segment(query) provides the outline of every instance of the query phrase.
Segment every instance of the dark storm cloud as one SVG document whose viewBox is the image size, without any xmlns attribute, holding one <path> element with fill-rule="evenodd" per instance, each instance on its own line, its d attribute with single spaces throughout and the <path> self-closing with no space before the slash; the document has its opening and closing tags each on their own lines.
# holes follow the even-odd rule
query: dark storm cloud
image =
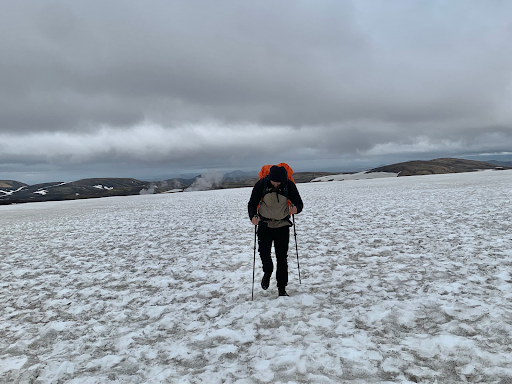
<svg viewBox="0 0 512 384">
<path fill-rule="evenodd" d="M 75 4 L 60 2 L 42 2 L 29 7 L 19 5 L 10 13 L 5 13 L 4 40 L 8 53 L 1 69 L 5 99 L 16 98 L 3 112 L 6 117 L 5 128 L 36 130 L 47 128 L 69 129 L 70 120 L 100 122 L 111 124 L 125 123 L 125 115 L 133 115 L 132 123 L 138 123 L 142 116 L 173 120 L 197 121 L 205 117 L 237 121 L 246 119 L 271 123 L 305 123 L 300 117 L 292 119 L 296 112 L 319 97 L 329 100 L 339 92 L 336 85 L 343 66 L 352 72 L 357 64 L 345 58 L 364 55 L 364 42 L 352 29 L 352 6 L 348 3 L 330 7 L 332 11 L 286 2 L 264 6 L 248 3 L 243 6 L 235 2 L 178 2 L 124 3 L 124 8 L 111 2 Z M 27 106 L 26 112 L 40 121 L 37 125 L 17 109 L 20 101 Z M 115 103 L 97 104 L 97 98 L 113 99 Z M 109 117 L 105 110 L 111 108 L 118 112 Z M 313 116 L 301 116 L 310 121 L 318 120 Z M 40 116 L 41 108 L 48 113 L 48 117 Z"/>
<path fill-rule="evenodd" d="M 3 4 L 0 21 L 0 163 L 33 163 L 63 164 L 140 162 L 145 164 L 212 163 L 236 164 L 242 160 L 279 152 L 291 157 L 312 159 L 333 154 L 395 153 L 443 150 L 453 153 L 466 149 L 497 151 L 510 150 L 511 130 L 511 4 L 507 1 L 481 1 L 421 2 L 396 0 L 388 2 L 371 1 L 273 2 L 201 1 L 99 1 L 77 2 L 53 1 L 14 2 Z"/>
</svg>

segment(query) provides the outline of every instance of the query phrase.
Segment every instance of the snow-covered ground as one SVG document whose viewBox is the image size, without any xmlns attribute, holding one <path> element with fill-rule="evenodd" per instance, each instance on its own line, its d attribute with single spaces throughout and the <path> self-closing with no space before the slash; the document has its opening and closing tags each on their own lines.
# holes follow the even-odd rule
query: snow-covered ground
<svg viewBox="0 0 512 384">
<path fill-rule="evenodd" d="M 380 383 L 391 382 L 452 383 L 465 382 L 510 383 L 512 379 L 512 264 L 511 213 L 512 171 L 504 171 L 303 184 L 299 184 L 306 210 L 296 217 L 302 284 L 298 283 L 295 247 L 292 236 L 289 258 L 290 274 L 289 298 L 278 298 L 274 280 L 267 292 L 259 289 L 260 263 L 258 258 L 254 302 L 251 298 L 254 229 L 245 215 L 250 188 L 171 194 L 119 197 L 74 201 L 37 203 L 0 207 L 0 383 L 45 383 Z"/>
</svg>

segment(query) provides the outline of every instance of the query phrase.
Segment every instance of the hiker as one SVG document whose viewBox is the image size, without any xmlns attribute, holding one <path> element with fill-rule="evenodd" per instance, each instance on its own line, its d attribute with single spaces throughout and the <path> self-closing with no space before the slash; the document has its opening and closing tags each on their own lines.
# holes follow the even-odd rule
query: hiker
<svg viewBox="0 0 512 384">
<path fill-rule="evenodd" d="M 288 165 L 282 163 L 278 166 L 271 166 L 268 175 L 262 177 L 263 167 L 260 173 L 260 180 L 254 185 L 248 205 L 248 213 L 253 225 L 257 225 L 258 246 L 264 274 L 260 284 L 264 291 L 268 289 L 272 273 L 274 268 L 271 256 L 271 248 L 273 241 L 277 264 L 276 277 L 279 296 L 288 296 L 286 289 L 288 281 L 288 267 L 287 258 L 289 239 L 289 228 L 293 225 L 290 220 L 290 215 L 300 213 L 303 208 L 303 203 L 296 186 L 291 176 L 293 172 Z"/>
</svg>

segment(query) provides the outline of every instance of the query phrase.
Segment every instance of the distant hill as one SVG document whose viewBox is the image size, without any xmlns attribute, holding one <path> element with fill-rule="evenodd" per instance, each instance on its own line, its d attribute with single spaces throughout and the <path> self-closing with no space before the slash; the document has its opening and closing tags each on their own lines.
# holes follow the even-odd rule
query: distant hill
<svg viewBox="0 0 512 384">
<path fill-rule="evenodd" d="M 93 178 L 89 179 L 84 179 L 72 182 L 55 182 L 38 184 L 29 186 L 25 184 L 21 187 L 17 188 L 5 189 L 0 190 L 0 204 L 8 204 L 41 201 L 52 201 L 82 199 L 99 197 L 114 196 L 121 196 L 139 194 L 141 190 L 148 186 L 149 183 L 127 178 Z M 0 184 L 5 181 L 0 181 Z"/>
<path fill-rule="evenodd" d="M 194 183 L 200 176 L 189 179 L 177 178 L 152 182 L 126 178 L 97 178 L 83 179 L 71 182 L 51 182 L 32 185 L 10 180 L 0 180 L 0 205 L 33 202 L 69 200 L 116 196 L 122 196 L 144 194 L 153 194 L 182 191 Z M 248 172 L 236 171 L 225 175 L 221 182 L 211 184 L 207 189 L 225 189 L 245 187 L 251 187 L 257 182 L 258 178 L 255 172 Z M 328 172 L 298 172 L 293 175 L 297 183 L 308 182 L 317 177 L 328 175 Z"/>
<path fill-rule="evenodd" d="M 453 158 L 440 158 L 427 161 L 412 161 L 394 164 L 376 168 L 367 171 L 367 173 L 378 172 L 385 172 L 398 173 L 398 176 L 407 176 L 418 175 L 439 174 L 452 173 L 471 172 L 486 169 L 496 169 L 498 165 L 485 162 Z"/>
<path fill-rule="evenodd" d="M 258 174 L 259 173 L 255 171 L 251 172 L 246 172 L 237 170 L 237 171 L 230 172 L 223 175 L 223 179 L 222 182 L 224 183 L 237 182 L 235 181 L 245 180 L 253 178 L 256 178 Z"/>
<path fill-rule="evenodd" d="M 505 161 L 493 160 L 489 160 L 488 163 L 494 164 L 499 166 L 508 167 L 512 167 L 512 161 Z"/>
</svg>

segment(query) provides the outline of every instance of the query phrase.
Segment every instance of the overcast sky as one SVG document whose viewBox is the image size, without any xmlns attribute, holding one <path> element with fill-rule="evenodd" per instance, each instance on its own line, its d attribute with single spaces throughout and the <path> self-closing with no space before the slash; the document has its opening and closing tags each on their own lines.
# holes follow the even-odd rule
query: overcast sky
<svg viewBox="0 0 512 384">
<path fill-rule="evenodd" d="M 297 170 L 342 170 L 376 164 L 437 157 L 512 152 L 512 1 L 451 0 L 441 1 L 405 0 L 304 1 L 290 0 L 268 1 L 107 1 L 37 1 L 3 2 L 0 23 L 0 179 L 12 179 L 28 183 L 75 180 L 84 177 L 145 177 L 216 170 L 257 169 L 264 164 L 285 161 Z"/>
</svg>

